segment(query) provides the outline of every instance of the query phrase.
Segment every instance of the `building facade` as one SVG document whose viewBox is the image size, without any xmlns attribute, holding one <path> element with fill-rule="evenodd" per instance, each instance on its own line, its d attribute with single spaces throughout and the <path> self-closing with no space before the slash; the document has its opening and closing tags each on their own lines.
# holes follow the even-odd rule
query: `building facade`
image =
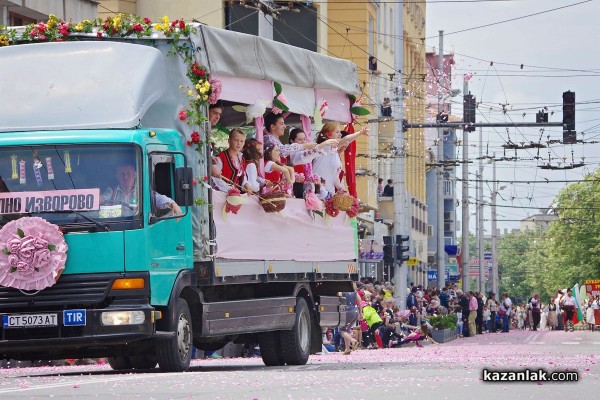
<svg viewBox="0 0 600 400">
<path fill-rule="evenodd" d="M 444 257 L 447 274 L 445 279 L 456 282 L 459 278 L 459 273 L 456 255 L 457 245 L 457 221 L 456 170 L 457 164 L 453 163 L 456 158 L 456 148 L 457 138 L 455 129 L 443 128 L 443 159 L 439 160 L 437 154 L 438 128 L 428 128 L 426 132 L 427 142 L 431 150 L 428 153 L 427 190 L 427 211 L 429 215 L 428 262 L 429 269 L 437 271 L 437 235 L 438 229 L 443 229 L 444 235 Z M 439 54 L 433 51 L 427 53 L 426 58 L 428 67 L 427 72 L 427 122 L 435 124 L 440 109 L 449 117 L 450 122 L 455 118 L 451 117 L 453 97 L 459 92 L 452 89 L 452 66 L 454 62 L 454 54 L 444 54 L 443 59 L 443 69 L 440 76 L 439 69 Z M 440 176 L 443 181 L 443 204 L 444 226 L 438 228 L 437 181 Z M 441 85 L 441 99 L 438 89 Z"/>
<path fill-rule="evenodd" d="M 27 25 L 31 23 L 44 22 L 48 20 L 50 13 L 67 21 L 71 19 L 74 21 L 79 21 L 87 19 L 92 20 L 98 16 L 98 6 L 99 1 L 93 0 L 0 0 L 0 25 L 13 26 L 20 26 Z"/>
</svg>

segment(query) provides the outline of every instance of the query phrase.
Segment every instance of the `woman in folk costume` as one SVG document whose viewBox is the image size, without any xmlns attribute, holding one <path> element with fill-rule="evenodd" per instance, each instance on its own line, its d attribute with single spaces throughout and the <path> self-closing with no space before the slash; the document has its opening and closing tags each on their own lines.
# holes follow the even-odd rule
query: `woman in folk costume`
<svg viewBox="0 0 600 400">
<path fill-rule="evenodd" d="M 557 312 L 556 297 L 552 297 L 549 303 L 548 304 L 547 321 L 546 326 L 550 328 L 550 330 L 553 330 L 557 328 L 558 324 Z"/>
<path fill-rule="evenodd" d="M 235 128 L 230 131 L 228 141 L 229 146 L 228 149 L 218 153 L 214 160 L 214 164 L 212 168 L 212 177 L 223 180 L 228 184 L 245 190 L 251 193 L 252 189 L 246 177 L 246 162 L 242 154 L 246 138 L 245 132 L 239 128 Z M 223 185 L 216 183 L 220 190 Z"/>
<path fill-rule="evenodd" d="M 338 191 L 344 190 L 343 185 L 340 179 L 340 173 L 342 170 L 342 162 L 338 151 L 338 147 L 345 147 L 350 143 L 355 140 L 361 135 L 368 135 L 368 128 L 364 127 L 358 132 L 346 136 L 342 138 L 340 127 L 337 122 L 326 122 L 318 134 L 316 140 L 317 144 L 323 143 L 329 139 L 338 139 L 338 146 L 327 145 L 323 150 L 324 154 L 317 156 L 312 162 L 313 172 L 317 174 L 325 180 L 325 188 L 330 194 L 334 194 Z"/>
</svg>

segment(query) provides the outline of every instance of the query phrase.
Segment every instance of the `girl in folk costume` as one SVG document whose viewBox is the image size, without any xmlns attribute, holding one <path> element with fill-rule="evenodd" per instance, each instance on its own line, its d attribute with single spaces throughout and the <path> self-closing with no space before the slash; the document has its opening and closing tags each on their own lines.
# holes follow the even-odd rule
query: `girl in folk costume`
<svg viewBox="0 0 600 400">
<path fill-rule="evenodd" d="M 334 139 L 329 139 L 313 148 L 302 150 L 296 154 L 295 161 L 298 162 L 302 161 L 304 164 L 294 164 L 292 161 L 292 157 L 288 156 L 288 162 L 293 165 L 293 168 L 296 174 L 296 178 L 297 182 L 294 183 L 294 194 L 296 198 L 303 198 L 305 187 L 302 178 L 298 179 L 298 177 L 304 177 L 304 180 L 308 180 L 312 173 L 312 160 L 316 157 L 324 154 L 322 150 L 326 145 L 335 146 L 338 144 L 338 140 Z M 292 128 L 289 133 L 289 140 L 290 144 L 299 144 L 303 145 L 308 142 L 305 132 L 299 128 Z"/>
<path fill-rule="evenodd" d="M 246 177 L 246 162 L 242 154 L 242 150 L 244 146 L 246 137 L 245 132 L 238 128 L 235 128 L 230 131 L 228 141 L 229 146 L 228 149 L 217 154 L 212 170 L 213 177 L 222 179 L 229 184 L 242 188 L 249 192 L 253 192 Z M 219 188 L 222 186 L 218 184 Z"/>
<path fill-rule="evenodd" d="M 263 143 L 254 138 L 251 138 L 246 141 L 243 154 L 246 161 L 246 174 L 250 187 L 253 192 L 259 192 L 260 188 L 265 185 L 265 179 L 259 174 L 259 163 L 262 158 L 263 160 Z"/>
<path fill-rule="evenodd" d="M 558 324 L 557 312 L 556 297 L 552 297 L 548 305 L 547 320 L 546 326 L 550 328 L 550 330 L 553 330 L 557 328 Z"/>
<path fill-rule="evenodd" d="M 340 128 L 338 122 L 326 122 L 318 134 L 316 140 L 317 144 L 323 143 L 329 139 L 338 139 L 338 146 L 327 145 L 323 150 L 324 154 L 317 156 L 312 162 L 313 172 L 325 179 L 325 189 L 331 194 L 335 194 L 336 191 L 344 190 L 340 177 L 340 173 L 342 170 L 342 164 L 340 156 L 338 152 L 338 147 L 344 148 L 350 143 L 355 140 L 361 135 L 368 135 L 368 128 L 364 127 L 358 132 L 342 137 Z"/>
<path fill-rule="evenodd" d="M 286 186 L 291 184 L 294 180 L 294 171 L 292 167 L 281 165 L 280 160 L 280 152 L 278 146 L 266 145 L 264 151 L 265 169 L 265 179 L 278 186 L 285 192 L 287 192 Z"/>
</svg>

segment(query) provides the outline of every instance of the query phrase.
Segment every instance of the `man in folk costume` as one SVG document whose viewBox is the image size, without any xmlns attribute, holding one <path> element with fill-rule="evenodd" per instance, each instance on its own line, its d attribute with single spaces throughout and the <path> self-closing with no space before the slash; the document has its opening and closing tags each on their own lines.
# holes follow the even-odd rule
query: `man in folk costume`
<svg viewBox="0 0 600 400">
<path fill-rule="evenodd" d="M 230 131 L 228 142 L 229 146 L 226 150 L 219 153 L 215 158 L 212 170 L 212 176 L 223 181 L 228 185 L 241 189 L 251 193 L 252 191 L 245 172 L 246 168 L 246 162 L 242 153 L 246 138 L 246 134 L 240 128 L 235 128 Z M 221 184 L 217 182 L 218 189 L 223 189 Z"/>
<path fill-rule="evenodd" d="M 564 312 L 563 323 L 564 321 L 564 327 L 565 333 L 567 330 L 572 332 L 574 329 L 574 320 L 576 309 L 576 299 L 572 295 L 572 289 L 567 289 L 567 295 L 561 299 L 560 303 L 562 308 Z"/>
</svg>

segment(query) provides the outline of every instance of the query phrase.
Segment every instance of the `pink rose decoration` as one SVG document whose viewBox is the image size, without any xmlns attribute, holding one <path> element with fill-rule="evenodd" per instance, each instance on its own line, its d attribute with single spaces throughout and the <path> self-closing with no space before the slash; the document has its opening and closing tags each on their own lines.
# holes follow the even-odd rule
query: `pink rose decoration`
<svg viewBox="0 0 600 400">
<path fill-rule="evenodd" d="M 274 98 L 278 100 L 282 103 L 287 106 L 287 99 L 284 93 L 281 93 Z M 284 111 L 280 109 L 275 106 L 272 107 L 272 112 L 275 114 L 279 114 L 283 112 Z"/>
<path fill-rule="evenodd" d="M 313 193 L 312 192 L 308 191 L 305 196 L 305 203 L 308 210 L 315 211 L 322 211 L 323 209 L 323 202 Z"/>
<path fill-rule="evenodd" d="M 220 97 L 222 90 L 222 84 L 220 80 L 214 79 L 209 79 L 209 83 L 211 84 L 211 89 L 210 94 L 208 97 L 208 102 L 211 104 L 216 104 Z"/>
<path fill-rule="evenodd" d="M 8 223 L 0 230 L 0 286 L 11 287 L 24 290 L 42 290 L 55 284 L 65 267 L 67 246 L 63 236 L 57 226 L 39 217 L 24 217 Z"/>
</svg>

